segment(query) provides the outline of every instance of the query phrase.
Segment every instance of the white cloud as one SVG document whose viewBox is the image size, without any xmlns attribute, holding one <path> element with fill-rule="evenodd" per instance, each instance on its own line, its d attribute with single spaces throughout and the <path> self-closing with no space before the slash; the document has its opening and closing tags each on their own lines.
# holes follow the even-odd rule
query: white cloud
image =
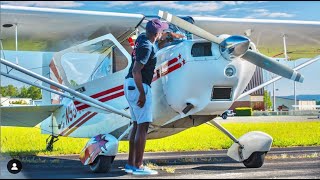
<svg viewBox="0 0 320 180">
<path fill-rule="evenodd" d="M 247 18 L 253 18 L 262 17 L 275 18 L 282 17 L 287 18 L 296 16 L 294 14 L 290 14 L 282 12 L 270 12 L 269 10 L 265 9 L 256 9 L 252 11 L 253 13 L 248 16 L 244 17 Z"/>
<path fill-rule="evenodd" d="M 260 1 L 256 1 L 252 2 L 248 1 L 221 1 L 213 2 L 215 1 L 191 2 L 186 2 L 189 4 L 182 4 L 181 2 L 177 1 L 152 1 L 148 2 L 143 2 L 138 6 L 147 7 L 158 7 L 171 9 L 180 10 L 191 12 L 212 12 L 222 8 L 226 6 L 235 6 L 245 4 L 249 4 L 260 3 Z M 240 8 L 236 8 L 233 10 L 241 10 Z"/>
<path fill-rule="evenodd" d="M 223 4 L 230 5 L 236 5 L 236 1 L 222 1 L 221 3 Z"/>
<path fill-rule="evenodd" d="M 222 4 L 229 5 L 235 5 L 250 4 L 257 4 L 255 3 L 269 2 L 267 1 L 221 1 Z"/>
<path fill-rule="evenodd" d="M 231 8 L 233 9 L 229 9 L 229 11 L 239 11 L 244 9 L 242 8 Z"/>
<path fill-rule="evenodd" d="M 211 12 L 221 8 L 223 6 L 215 2 L 201 2 L 191 3 L 186 5 L 184 4 L 180 4 L 176 1 L 155 1 L 153 2 L 145 2 L 139 5 L 140 6 L 150 7 L 149 6 L 155 7 L 156 6 L 166 8 L 181 10 L 192 12 Z"/>
<path fill-rule="evenodd" d="M 220 18 L 224 18 L 228 16 L 229 15 L 224 14 L 223 15 L 219 15 Z"/>
<path fill-rule="evenodd" d="M 245 2 L 247 1 L 223 1 L 220 3 L 227 5 L 234 5 L 247 4 L 251 2 L 249 1 Z"/>
<path fill-rule="evenodd" d="M 253 10 L 253 12 L 260 13 L 267 13 L 269 11 L 266 9 L 255 9 L 257 10 Z"/>
<path fill-rule="evenodd" d="M 199 17 L 206 17 L 219 18 L 220 16 L 209 15 L 205 14 L 177 14 L 177 16 L 184 16 Z"/>
<path fill-rule="evenodd" d="M 252 19 L 256 17 L 250 15 L 248 16 L 243 17 L 247 19 Z"/>
<path fill-rule="evenodd" d="M 107 7 L 124 6 L 130 5 L 134 3 L 133 1 L 116 1 L 114 2 L 108 2 Z"/>
<path fill-rule="evenodd" d="M 2 4 L 17 6 L 26 6 L 39 7 L 56 8 L 63 8 L 80 7 L 84 5 L 84 4 L 80 2 L 72 1 L 2 1 L 1 5 Z"/>
<path fill-rule="evenodd" d="M 283 13 L 278 12 L 276 13 L 271 13 L 267 16 L 270 17 L 293 17 L 294 15 L 293 14 Z"/>
</svg>

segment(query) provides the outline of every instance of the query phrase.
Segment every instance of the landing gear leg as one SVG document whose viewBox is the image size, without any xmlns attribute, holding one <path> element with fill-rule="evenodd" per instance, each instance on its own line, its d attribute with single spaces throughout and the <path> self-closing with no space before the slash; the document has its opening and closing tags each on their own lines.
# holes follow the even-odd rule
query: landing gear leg
<svg viewBox="0 0 320 180">
<path fill-rule="evenodd" d="M 55 128 L 54 123 L 54 117 L 52 112 L 51 117 L 51 124 L 52 122 L 51 126 L 52 130 L 51 128 L 51 133 L 52 133 L 46 140 L 47 145 L 46 148 L 47 151 L 52 151 L 53 149 L 53 143 L 54 143 L 60 139 L 57 138 L 59 137 L 55 135 L 54 132 L 54 126 Z"/>
<path fill-rule="evenodd" d="M 234 143 L 229 149 L 227 155 L 233 159 L 239 162 L 241 162 L 248 168 L 258 168 L 262 166 L 264 162 L 265 156 L 266 155 L 268 151 L 270 151 L 272 143 L 273 140 L 271 136 L 265 133 L 258 131 L 253 131 L 245 134 L 238 139 L 236 138 L 229 132 L 219 124 L 213 120 L 212 123 L 215 126 L 225 134 L 231 139 L 235 142 Z"/>
<path fill-rule="evenodd" d="M 59 140 L 58 137 L 59 136 L 50 135 L 46 140 L 47 145 L 46 148 L 47 151 L 52 151 L 53 149 L 53 143 L 54 143 Z"/>
</svg>

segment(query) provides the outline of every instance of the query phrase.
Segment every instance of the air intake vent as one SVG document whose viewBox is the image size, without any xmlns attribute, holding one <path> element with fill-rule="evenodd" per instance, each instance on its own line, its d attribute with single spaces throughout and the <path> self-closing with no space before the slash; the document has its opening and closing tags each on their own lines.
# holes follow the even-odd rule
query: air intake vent
<svg viewBox="0 0 320 180">
<path fill-rule="evenodd" d="M 201 57 L 208 56 L 212 56 L 211 45 L 213 44 L 210 42 L 207 42 L 203 43 L 197 43 L 193 44 L 191 51 L 191 55 L 194 57 Z"/>
<path fill-rule="evenodd" d="M 231 98 L 232 88 L 230 87 L 213 87 L 212 91 L 211 98 L 212 101 L 217 100 L 231 100 Z"/>
</svg>

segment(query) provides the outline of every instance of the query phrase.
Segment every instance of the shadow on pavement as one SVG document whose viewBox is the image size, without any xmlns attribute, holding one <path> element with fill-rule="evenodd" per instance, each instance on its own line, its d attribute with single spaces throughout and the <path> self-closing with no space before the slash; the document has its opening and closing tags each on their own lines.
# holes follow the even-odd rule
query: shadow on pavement
<svg viewBox="0 0 320 180">
<path fill-rule="evenodd" d="M 215 166 L 209 165 L 211 166 L 202 166 L 193 168 L 191 169 L 198 170 L 204 170 L 209 171 L 207 170 L 221 171 L 230 170 L 234 170 L 245 169 L 245 167 L 239 167 L 229 166 L 231 167 L 225 166 Z"/>
<path fill-rule="evenodd" d="M 60 178 L 58 179 L 65 178 L 82 178 L 105 177 L 117 177 L 126 175 L 126 173 L 122 170 L 118 163 L 113 164 L 111 172 L 107 173 L 95 173 L 91 172 L 89 166 L 84 166 L 79 160 L 73 159 L 65 159 L 48 157 L 30 156 L 24 156 L 26 157 L 21 156 L 19 157 L 15 156 L 15 159 L 19 160 L 22 164 L 22 169 L 19 174 L 28 179 L 30 178 L 34 179 L 43 178 Z M 3 177 L 8 178 L 15 178 L 16 176 L 5 171 L 2 173 Z M 6 159 L 2 159 L 2 163 L 5 165 L 10 159 L 8 156 Z"/>
</svg>

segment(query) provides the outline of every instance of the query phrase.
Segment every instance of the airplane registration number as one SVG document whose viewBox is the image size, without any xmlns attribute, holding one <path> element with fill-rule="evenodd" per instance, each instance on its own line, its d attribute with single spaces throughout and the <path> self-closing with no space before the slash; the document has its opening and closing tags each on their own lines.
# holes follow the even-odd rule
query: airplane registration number
<svg viewBox="0 0 320 180">
<path fill-rule="evenodd" d="M 74 104 L 75 103 L 71 103 L 71 105 L 70 103 L 66 109 L 66 125 L 67 125 L 71 122 L 76 119 L 77 115 L 77 113 L 78 113 L 76 108 Z"/>
</svg>

